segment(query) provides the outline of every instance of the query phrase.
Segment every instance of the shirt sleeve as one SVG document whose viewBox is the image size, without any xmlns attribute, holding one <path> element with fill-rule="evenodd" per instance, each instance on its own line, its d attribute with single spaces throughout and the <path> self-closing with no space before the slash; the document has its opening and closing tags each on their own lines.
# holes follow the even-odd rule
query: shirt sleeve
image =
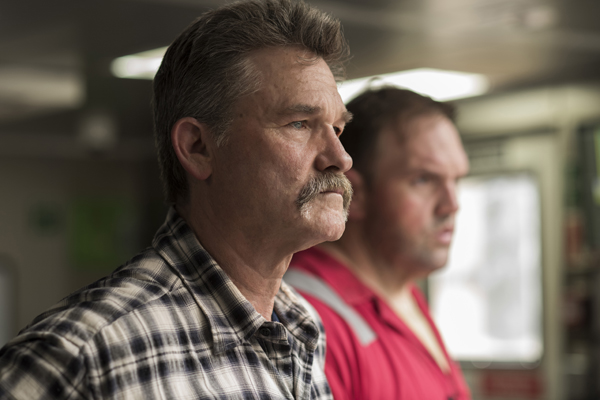
<svg viewBox="0 0 600 400">
<path fill-rule="evenodd" d="M 85 364 L 76 346 L 57 335 L 28 333 L 20 336 L 0 350 L 0 399 L 26 400 L 57 399 L 88 399 L 91 398 L 83 394 L 80 387 L 85 375 Z"/>
</svg>

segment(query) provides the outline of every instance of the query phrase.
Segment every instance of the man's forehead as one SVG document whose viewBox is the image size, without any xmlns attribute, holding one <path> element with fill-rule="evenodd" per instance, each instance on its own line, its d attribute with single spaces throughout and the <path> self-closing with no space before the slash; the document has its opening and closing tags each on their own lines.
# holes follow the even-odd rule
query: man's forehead
<svg viewBox="0 0 600 400">
<path fill-rule="evenodd" d="M 261 71 L 270 72 L 279 71 L 286 72 L 286 69 L 292 67 L 302 67 L 314 64 L 323 59 L 307 49 L 299 46 L 273 46 L 254 50 L 248 54 L 247 59 L 249 62 Z"/>
<path fill-rule="evenodd" d="M 334 110 L 344 122 L 351 120 L 351 115 L 346 109 L 337 90 L 337 84 L 329 67 L 322 58 L 314 56 L 307 50 L 297 47 L 274 47 L 257 50 L 250 54 L 249 61 L 260 83 L 254 93 L 255 105 L 263 101 L 267 103 L 262 105 L 268 106 L 265 110 L 268 114 L 277 116 L 296 115 L 316 115 Z"/>
<path fill-rule="evenodd" d="M 468 161 L 457 130 L 452 122 L 446 117 L 439 115 L 424 115 L 400 126 L 391 125 L 381 132 L 378 147 L 379 155 L 385 157 L 386 152 L 388 157 L 396 160 L 399 164 L 410 168 L 415 167 L 443 165 L 450 163 L 454 165 L 466 164 L 468 169 Z M 413 121 L 418 118 L 421 121 Z"/>
</svg>

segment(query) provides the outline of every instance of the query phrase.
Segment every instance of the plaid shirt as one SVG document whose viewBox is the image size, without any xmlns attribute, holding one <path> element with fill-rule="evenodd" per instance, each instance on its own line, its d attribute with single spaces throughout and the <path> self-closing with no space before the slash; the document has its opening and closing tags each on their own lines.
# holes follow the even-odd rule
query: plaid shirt
<svg viewBox="0 0 600 400">
<path fill-rule="evenodd" d="M 242 295 L 216 262 L 201 246 L 187 224 L 171 209 L 164 224 L 156 234 L 152 246 L 107 277 L 71 295 L 40 316 L 0 351 L 0 399 L 214 399 L 332 399 L 324 374 L 324 333 L 314 310 L 283 283 L 275 301 L 275 311 L 280 322 L 266 321 Z"/>
</svg>

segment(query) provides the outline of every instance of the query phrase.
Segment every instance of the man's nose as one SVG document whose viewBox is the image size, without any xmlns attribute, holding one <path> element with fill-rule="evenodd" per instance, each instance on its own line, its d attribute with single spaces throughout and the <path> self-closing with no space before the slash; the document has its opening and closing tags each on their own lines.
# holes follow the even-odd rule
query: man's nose
<svg viewBox="0 0 600 400">
<path fill-rule="evenodd" d="M 323 146 L 315 161 L 316 167 L 319 171 L 334 170 L 344 173 L 352 167 L 352 159 L 348 153 L 345 150 L 339 139 L 338 135 L 333 127 L 328 127 L 327 131 L 325 134 Z"/>
<path fill-rule="evenodd" d="M 437 213 L 442 216 L 454 214 L 458 211 L 459 207 L 457 193 L 457 185 L 455 181 L 451 181 L 444 184 L 442 190 L 439 201 L 437 209 Z"/>
</svg>

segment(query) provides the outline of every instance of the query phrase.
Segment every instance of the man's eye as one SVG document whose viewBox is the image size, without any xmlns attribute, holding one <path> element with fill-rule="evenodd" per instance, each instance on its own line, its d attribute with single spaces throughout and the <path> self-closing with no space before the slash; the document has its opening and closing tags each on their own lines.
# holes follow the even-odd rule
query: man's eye
<svg viewBox="0 0 600 400">
<path fill-rule="evenodd" d="M 421 175 L 419 176 L 418 176 L 412 181 L 416 184 L 423 184 L 428 183 L 432 180 L 431 176 L 425 175 Z"/>
<path fill-rule="evenodd" d="M 290 122 L 290 126 L 296 129 L 301 129 L 305 127 L 305 121 L 295 121 L 291 123 Z"/>
</svg>

